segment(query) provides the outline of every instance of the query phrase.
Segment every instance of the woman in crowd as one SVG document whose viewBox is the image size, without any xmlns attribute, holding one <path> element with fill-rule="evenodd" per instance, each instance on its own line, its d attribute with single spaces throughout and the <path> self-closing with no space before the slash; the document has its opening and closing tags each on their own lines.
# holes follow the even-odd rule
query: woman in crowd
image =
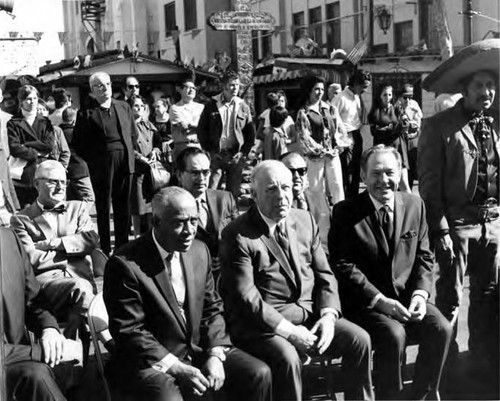
<svg viewBox="0 0 500 401">
<path fill-rule="evenodd" d="M 147 202 L 143 195 L 143 188 L 144 176 L 149 170 L 149 161 L 156 157 L 161 158 L 161 139 L 155 126 L 149 120 L 145 114 L 146 104 L 144 99 L 139 95 L 134 95 L 127 100 L 132 109 L 137 128 L 138 136 L 137 140 L 138 148 L 136 152 L 136 167 L 132 182 L 131 201 L 131 211 L 134 234 L 136 237 L 148 231 L 151 227 L 152 211 L 151 204 Z"/>
<path fill-rule="evenodd" d="M 378 92 L 371 110 L 368 116 L 368 120 L 370 124 L 374 145 L 382 144 L 396 148 L 402 157 L 402 175 L 399 187 L 400 191 L 411 192 L 408 182 L 408 156 L 406 142 L 402 136 L 403 132 L 393 104 L 393 87 L 388 84 L 382 84 Z"/>
<path fill-rule="evenodd" d="M 165 156 L 169 163 L 172 163 L 172 136 L 170 118 L 169 114 L 170 104 L 171 106 L 170 99 L 166 98 L 159 98 L 153 103 L 154 113 L 153 123 L 156 128 L 161 141 L 162 146 L 159 148 L 164 152 Z"/>
<path fill-rule="evenodd" d="M 39 94 L 36 88 L 30 85 L 23 85 L 18 92 L 19 111 L 7 122 L 7 129 L 10 153 L 11 157 L 9 161 L 9 166 L 21 207 L 34 202 L 37 196 L 37 192 L 34 186 L 34 174 L 37 164 L 47 159 L 49 155 L 53 150 L 55 141 L 53 127 L 49 119 L 37 113 Z"/>
<path fill-rule="evenodd" d="M 342 179 L 342 172 L 339 155 L 339 147 L 348 145 L 340 142 L 344 132 L 344 128 L 336 109 L 322 100 L 325 91 L 323 78 L 315 76 L 306 76 L 301 83 L 301 89 L 305 96 L 297 113 L 296 127 L 300 140 L 301 150 L 305 157 L 308 165 L 308 176 L 310 187 L 314 191 L 325 191 L 332 205 L 344 199 L 344 195 Z"/>
</svg>

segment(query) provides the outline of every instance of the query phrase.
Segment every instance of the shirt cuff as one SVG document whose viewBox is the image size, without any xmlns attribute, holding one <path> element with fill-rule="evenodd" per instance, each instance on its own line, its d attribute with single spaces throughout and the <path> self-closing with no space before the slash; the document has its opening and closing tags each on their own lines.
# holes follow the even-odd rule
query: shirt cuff
<svg viewBox="0 0 500 401">
<path fill-rule="evenodd" d="M 277 334 L 287 339 L 293 332 L 295 326 L 292 323 L 285 319 L 282 319 L 278 325 L 275 330 L 276 334 Z"/>
<path fill-rule="evenodd" d="M 427 291 L 418 289 L 420 290 L 415 290 L 412 295 L 412 298 L 416 296 L 420 296 L 424 298 L 425 301 L 427 301 L 429 297 L 429 295 Z"/>
<path fill-rule="evenodd" d="M 179 359 L 174 355 L 171 353 L 169 353 L 161 360 L 152 365 L 153 369 L 155 369 L 161 372 L 166 373 L 167 373 L 172 366 L 176 363 L 177 363 Z"/>
<path fill-rule="evenodd" d="M 368 309 L 373 309 L 378 301 L 378 300 L 382 298 L 382 293 L 378 293 L 372 300 L 368 306 Z"/>
<path fill-rule="evenodd" d="M 336 320 L 339 318 L 339 312 L 334 308 L 329 307 L 321 309 L 320 314 L 321 318 L 322 317 L 327 314 L 333 314 Z"/>
</svg>

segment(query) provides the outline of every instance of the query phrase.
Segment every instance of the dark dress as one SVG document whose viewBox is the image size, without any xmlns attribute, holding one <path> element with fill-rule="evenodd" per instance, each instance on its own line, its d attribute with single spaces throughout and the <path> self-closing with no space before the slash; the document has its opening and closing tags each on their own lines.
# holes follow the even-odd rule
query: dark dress
<svg viewBox="0 0 500 401">
<path fill-rule="evenodd" d="M 401 136 L 402 132 L 399 128 L 399 122 L 393 105 L 389 104 L 387 108 L 376 108 L 371 111 L 368 118 L 371 127 L 371 131 L 373 138 L 373 145 L 383 144 L 387 146 L 391 146 L 397 149 L 402 158 L 402 168 L 408 168 L 408 154 L 406 142 Z"/>
</svg>

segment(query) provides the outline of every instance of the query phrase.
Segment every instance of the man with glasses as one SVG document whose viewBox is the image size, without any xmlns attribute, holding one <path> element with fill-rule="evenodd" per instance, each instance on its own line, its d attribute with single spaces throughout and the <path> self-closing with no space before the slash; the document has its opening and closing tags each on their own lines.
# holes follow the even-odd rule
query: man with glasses
<svg viewBox="0 0 500 401">
<path fill-rule="evenodd" d="M 89 255 L 92 250 L 98 246 L 99 238 L 87 210 L 86 202 L 77 201 L 66 201 L 66 187 L 67 181 L 65 169 L 58 161 L 49 160 L 41 163 L 36 169 L 34 181 L 38 194 L 36 201 L 11 218 L 11 225 L 23 244 L 43 293 L 57 317 L 69 322 L 66 332 L 66 336 L 73 336 L 80 323 L 80 318 L 84 317 L 97 289 L 93 270 Z"/>
<path fill-rule="evenodd" d="M 129 99 L 133 96 L 138 96 L 140 93 L 140 86 L 138 81 L 134 76 L 130 76 L 126 78 L 124 87 L 123 88 L 123 92 L 116 98 L 119 100 L 127 101 Z"/>
<path fill-rule="evenodd" d="M 113 203 L 113 213 L 115 240 L 115 249 L 129 241 L 128 237 L 130 225 L 130 199 L 131 179 L 135 169 L 135 156 L 134 152 L 137 148 L 137 129 L 131 108 L 127 103 L 113 99 L 111 81 L 108 74 L 101 72 L 97 72 L 90 77 L 89 81 L 93 100 L 88 108 L 81 110 L 78 114 L 73 133 L 73 143 L 75 151 L 87 162 L 95 195 L 95 202 L 97 214 L 97 224 L 100 237 L 102 250 L 108 255 L 111 251 L 110 220 L 110 204 Z"/>
<path fill-rule="evenodd" d="M 220 265 L 219 260 L 219 242 L 222 230 L 227 224 L 238 216 L 238 209 L 234 198 L 230 192 L 211 189 L 209 187 L 209 182 L 211 173 L 210 168 L 210 157 L 208 153 L 201 149 L 194 147 L 188 147 L 181 152 L 177 160 L 177 174 L 180 186 L 187 190 L 195 197 L 198 209 L 199 219 L 196 238 L 202 241 L 208 246 L 212 260 L 212 270 L 216 279 L 218 278 Z"/>
<path fill-rule="evenodd" d="M 178 155 L 188 146 L 199 146 L 197 132 L 198 124 L 204 105 L 194 101 L 197 93 L 197 89 L 194 82 L 194 79 L 189 77 L 182 80 L 176 88 L 181 97 L 180 101 L 171 106 L 169 113 L 172 130 L 173 148 L 173 157 L 175 162 Z"/>
<path fill-rule="evenodd" d="M 239 194 L 244 162 L 244 156 L 248 155 L 254 144 L 255 138 L 255 129 L 250 108 L 242 98 L 238 97 L 240 82 L 238 75 L 230 70 L 222 78 L 223 91 L 211 99 L 206 105 L 201 115 L 198 127 L 198 138 L 203 149 L 211 154 L 212 172 L 210 187 L 214 189 L 219 189 L 224 173 L 226 177 L 226 190 L 231 191 L 236 199 Z"/>
<path fill-rule="evenodd" d="M 312 214 L 319 229 L 319 233 L 321 242 L 326 254 L 328 255 L 328 234 L 330 227 L 330 209 L 327 198 L 324 192 L 320 191 L 314 191 L 309 188 L 309 182 L 307 174 L 307 164 L 304 158 L 299 153 L 291 152 L 282 156 L 281 160 L 292 174 L 293 184 L 292 190 L 293 196 L 293 201 L 292 208 L 307 210 Z"/>
</svg>

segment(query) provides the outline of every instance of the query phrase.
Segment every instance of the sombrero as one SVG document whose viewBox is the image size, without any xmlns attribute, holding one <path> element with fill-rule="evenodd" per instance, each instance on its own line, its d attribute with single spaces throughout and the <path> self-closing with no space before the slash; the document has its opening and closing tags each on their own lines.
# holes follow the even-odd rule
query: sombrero
<svg viewBox="0 0 500 401">
<path fill-rule="evenodd" d="M 439 93 L 458 93 L 463 91 L 462 80 L 473 73 L 482 70 L 487 70 L 492 71 L 498 78 L 500 66 L 500 39 L 488 39 L 476 42 L 464 48 L 452 57 L 441 64 L 430 74 L 425 79 L 422 84 L 423 88 L 429 91 L 433 91 Z"/>
</svg>

